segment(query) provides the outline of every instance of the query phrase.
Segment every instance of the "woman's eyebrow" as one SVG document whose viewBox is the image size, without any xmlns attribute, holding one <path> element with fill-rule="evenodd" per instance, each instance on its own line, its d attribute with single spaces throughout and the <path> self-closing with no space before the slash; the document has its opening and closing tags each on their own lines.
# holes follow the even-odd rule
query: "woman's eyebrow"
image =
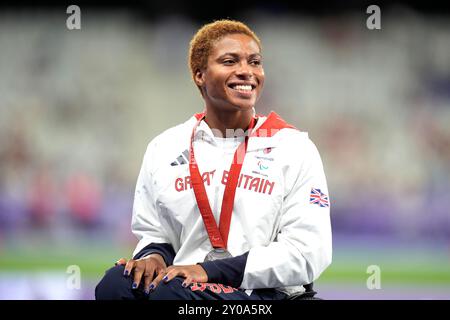
<svg viewBox="0 0 450 320">
<path fill-rule="evenodd" d="M 231 56 L 235 58 L 239 58 L 240 56 L 239 54 L 232 52 L 228 52 L 226 53 L 225 53 L 219 56 L 218 59 L 221 59 L 225 57 L 226 56 Z M 262 58 L 262 55 L 259 53 L 255 53 L 248 56 L 251 58 L 253 58 L 257 57 Z"/>
<path fill-rule="evenodd" d="M 257 58 L 262 58 L 262 55 L 259 53 L 255 53 L 253 54 L 252 54 L 248 57 L 252 58 L 259 57 Z"/>
<path fill-rule="evenodd" d="M 218 59 L 221 59 L 227 56 L 231 56 L 237 58 L 239 58 L 239 54 L 231 52 L 227 52 L 223 54 L 218 57 Z"/>
</svg>

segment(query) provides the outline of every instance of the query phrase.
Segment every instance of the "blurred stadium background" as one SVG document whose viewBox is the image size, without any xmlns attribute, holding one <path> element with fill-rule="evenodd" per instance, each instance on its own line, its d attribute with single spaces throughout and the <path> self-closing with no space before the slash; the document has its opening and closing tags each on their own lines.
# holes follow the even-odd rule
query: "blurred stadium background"
<svg viewBox="0 0 450 320">
<path fill-rule="evenodd" d="M 450 17 L 448 9 L 400 2 L 373 2 L 381 7 L 381 30 L 367 30 L 367 1 L 337 1 L 282 5 L 274 1 L 227 2 L 223 7 L 200 6 L 179 1 L 167 1 L 156 4 L 136 0 L 130 4 L 91 5 L 81 1 L 81 30 L 66 29 L 66 4 L 48 2 L 33 6 L 29 3 L 0 5 L 0 299 L 92 299 L 94 287 L 105 271 L 120 257 L 129 257 L 136 242 L 129 230 L 134 186 L 147 143 L 161 131 L 185 120 L 204 107 L 186 66 L 188 42 L 199 26 L 214 19 L 227 17 L 241 19 L 253 27 L 262 40 L 266 78 L 265 90 L 257 108 L 260 113 L 275 111 L 309 134 L 321 152 L 330 189 L 334 245 L 334 262 L 314 286 L 324 299 L 450 299 Z M 381 270 L 381 288 L 373 290 L 367 288 L 368 268 L 373 264 Z M 71 289 L 67 286 L 70 276 L 66 271 L 71 264 L 81 269 L 81 289 Z"/>
</svg>

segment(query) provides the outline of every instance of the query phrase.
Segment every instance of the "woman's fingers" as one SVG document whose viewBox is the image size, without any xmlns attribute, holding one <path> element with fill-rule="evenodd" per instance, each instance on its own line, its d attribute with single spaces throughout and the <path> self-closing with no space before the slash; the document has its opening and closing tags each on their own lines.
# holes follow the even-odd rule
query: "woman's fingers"
<svg viewBox="0 0 450 320">
<path fill-rule="evenodd" d="M 171 266 L 167 268 L 160 268 L 156 266 L 149 260 L 147 262 L 140 260 L 136 261 L 130 260 L 125 267 L 125 271 L 130 270 L 129 275 L 134 268 L 134 275 L 132 288 L 137 289 L 143 277 L 144 277 L 144 293 L 148 295 L 152 291 L 162 282 L 167 283 L 178 276 L 185 278 L 182 284 L 184 288 L 187 287 L 193 282 L 206 282 L 208 277 L 202 274 L 206 272 L 202 268 L 196 265 L 190 266 Z M 155 272 L 157 273 L 155 278 Z"/>
<path fill-rule="evenodd" d="M 130 275 L 132 270 L 134 267 L 136 261 L 134 260 L 129 260 L 126 264 L 124 270 L 124 276 L 128 276 Z"/>
<path fill-rule="evenodd" d="M 123 258 L 121 258 L 115 263 L 116 267 L 118 265 L 125 265 L 127 263 L 127 259 Z"/>
<path fill-rule="evenodd" d="M 132 286 L 132 289 L 136 289 L 138 288 L 145 270 L 146 269 L 145 262 L 141 260 L 142 261 L 136 261 L 134 269 L 134 278 Z"/>
<path fill-rule="evenodd" d="M 187 276 L 185 280 L 183 281 L 182 286 L 186 288 L 187 287 L 193 282 L 193 278 L 191 276 Z"/>
<path fill-rule="evenodd" d="M 170 281 L 174 278 L 179 275 L 182 275 L 181 268 L 179 267 L 172 266 L 168 268 L 167 268 L 165 276 L 162 279 L 162 281 L 166 282 L 166 283 Z"/>
<path fill-rule="evenodd" d="M 152 290 L 155 288 L 150 286 L 154 278 L 154 274 L 155 270 L 153 266 L 149 265 L 147 265 L 144 274 L 144 292 L 145 294 L 149 294 L 151 289 Z"/>
<path fill-rule="evenodd" d="M 208 277 L 205 270 L 201 266 L 197 265 L 188 265 L 186 266 L 172 266 L 167 269 L 167 273 L 163 280 L 165 282 L 169 282 L 174 278 L 178 276 L 185 278 L 185 282 L 186 286 L 193 282 L 193 281 L 198 282 L 208 282 Z"/>
<path fill-rule="evenodd" d="M 153 291 L 156 288 L 166 275 L 166 274 L 163 269 L 152 282 L 149 287 L 149 290 Z"/>
<path fill-rule="evenodd" d="M 132 289 L 137 289 L 142 281 L 144 285 L 144 292 L 147 294 L 156 287 L 165 275 L 165 265 L 162 265 L 159 260 L 149 256 L 145 258 L 137 260 L 129 260 L 127 263 L 126 259 L 122 258 L 117 261 L 116 265 L 121 264 L 121 265 L 125 264 L 124 272 L 124 276 L 129 276 L 133 273 L 133 278 Z M 158 279 L 154 279 L 155 275 L 155 270 L 158 275 Z"/>
</svg>

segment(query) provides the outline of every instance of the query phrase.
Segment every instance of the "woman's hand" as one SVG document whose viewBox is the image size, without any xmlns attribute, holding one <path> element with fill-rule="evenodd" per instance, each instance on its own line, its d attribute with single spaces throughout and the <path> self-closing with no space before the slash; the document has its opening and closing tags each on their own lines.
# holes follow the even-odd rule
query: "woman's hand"
<svg viewBox="0 0 450 320">
<path fill-rule="evenodd" d="M 140 259 L 134 260 L 132 259 L 127 262 L 127 260 L 123 258 L 119 259 L 116 263 L 116 265 L 125 265 L 124 276 L 130 276 L 134 269 L 134 278 L 132 288 L 136 290 L 141 282 L 143 276 L 144 278 L 144 291 L 147 295 L 151 290 L 154 290 L 166 273 L 167 266 L 164 260 L 161 255 L 157 254 L 151 254 L 147 256 Z"/>
<path fill-rule="evenodd" d="M 184 282 L 182 283 L 183 287 L 187 287 L 193 282 L 208 282 L 208 276 L 205 270 L 199 265 L 185 265 L 183 266 L 171 266 L 166 269 L 166 275 L 161 279 L 165 282 L 168 282 L 177 276 L 181 276 L 181 277 L 185 278 Z"/>
</svg>

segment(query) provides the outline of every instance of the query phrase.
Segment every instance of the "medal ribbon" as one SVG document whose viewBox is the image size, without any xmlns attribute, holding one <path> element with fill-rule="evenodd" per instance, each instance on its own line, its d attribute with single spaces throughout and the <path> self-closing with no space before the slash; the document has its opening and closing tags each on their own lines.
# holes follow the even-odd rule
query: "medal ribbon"
<svg viewBox="0 0 450 320">
<path fill-rule="evenodd" d="M 211 243 L 214 248 L 227 248 L 227 244 L 230 225 L 236 190 L 240 174 L 247 149 L 249 134 L 245 136 L 245 141 L 239 145 L 234 155 L 232 164 L 231 164 L 225 189 L 222 204 L 220 216 L 219 229 L 211 209 L 203 180 L 199 171 L 194 152 L 193 144 L 195 132 L 198 126 L 205 116 L 203 115 L 197 122 L 193 128 L 190 145 L 189 171 L 190 169 L 191 182 L 200 212 Z M 255 119 L 252 117 L 248 130 L 251 131 L 255 125 Z"/>
</svg>

